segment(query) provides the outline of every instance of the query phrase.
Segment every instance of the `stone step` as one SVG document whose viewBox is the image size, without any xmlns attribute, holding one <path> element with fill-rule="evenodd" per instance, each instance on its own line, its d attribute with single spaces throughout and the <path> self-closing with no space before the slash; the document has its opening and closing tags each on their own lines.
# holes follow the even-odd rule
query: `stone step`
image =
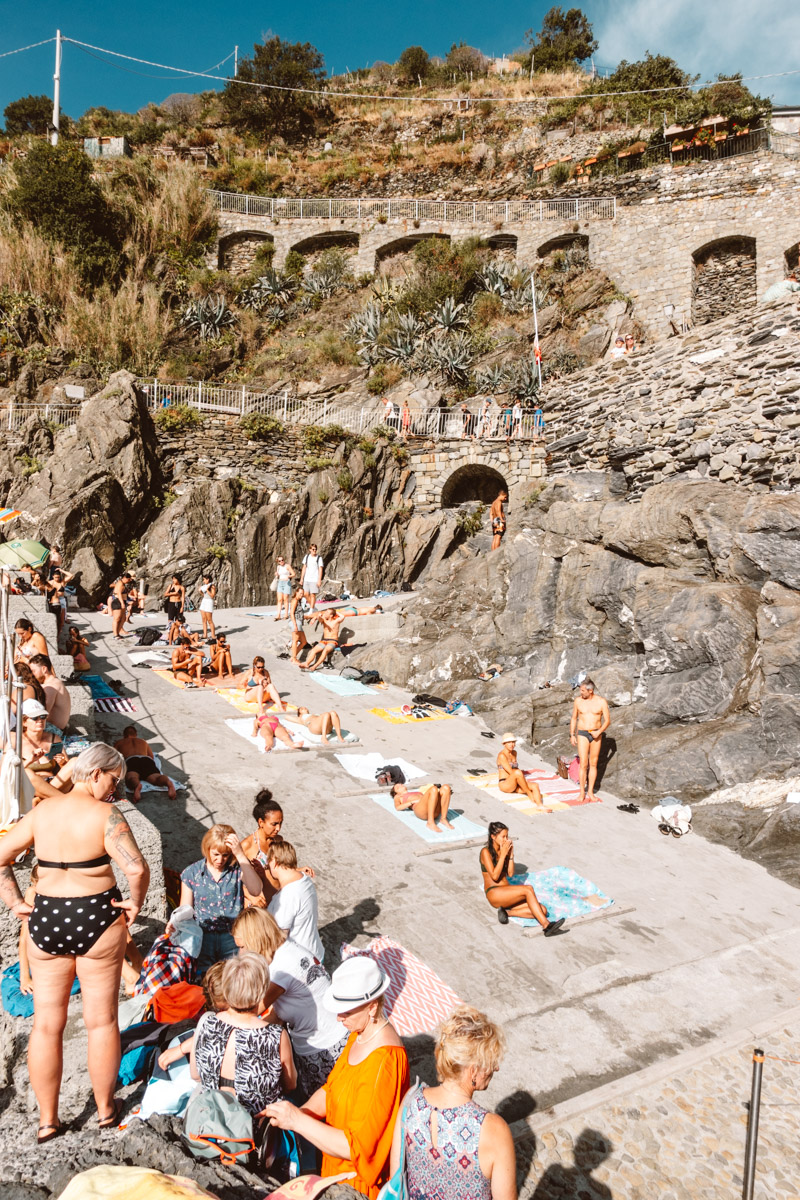
<svg viewBox="0 0 800 1200">
<path fill-rule="evenodd" d="M 71 713 L 67 732 L 73 734 L 80 734 L 94 740 L 96 735 L 95 715 L 94 704 L 89 686 L 80 684 L 70 684 L 66 686 L 70 697 Z"/>
<path fill-rule="evenodd" d="M 357 617 L 348 616 L 342 627 L 343 640 L 347 642 L 364 642 L 371 643 L 388 639 L 398 632 L 403 623 L 403 619 L 399 613 L 393 612 L 385 612 Z M 311 626 L 309 631 L 312 635 L 315 627 Z"/>
</svg>

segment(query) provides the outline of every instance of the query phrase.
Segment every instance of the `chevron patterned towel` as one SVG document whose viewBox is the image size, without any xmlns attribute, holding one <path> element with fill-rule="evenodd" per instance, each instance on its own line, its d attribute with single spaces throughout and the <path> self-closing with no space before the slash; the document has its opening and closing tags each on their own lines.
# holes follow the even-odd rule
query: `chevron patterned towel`
<svg viewBox="0 0 800 1200">
<path fill-rule="evenodd" d="M 433 1031 L 462 1001 L 427 965 L 400 944 L 387 937 L 377 937 L 361 949 L 345 943 L 340 949 L 343 960 L 356 954 L 372 958 L 390 978 L 391 982 L 385 994 L 386 1012 L 398 1033 L 404 1037 Z"/>
<path fill-rule="evenodd" d="M 124 712 L 129 713 L 137 711 L 134 703 L 126 698 L 116 697 L 105 697 L 94 700 L 94 707 L 96 711 L 105 712 Z"/>
</svg>

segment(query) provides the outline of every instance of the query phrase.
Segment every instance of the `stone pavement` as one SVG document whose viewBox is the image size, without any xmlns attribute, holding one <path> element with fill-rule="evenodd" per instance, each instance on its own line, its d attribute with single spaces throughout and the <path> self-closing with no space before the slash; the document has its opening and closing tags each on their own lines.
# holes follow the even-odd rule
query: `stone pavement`
<svg viewBox="0 0 800 1200">
<path fill-rule="evenodd" d="M 646 1082 L 655 1072 L 651 1069 L 597 1093 L 627 1089 L 623 1094 L 589 1108 L 590 1096 L 581 1098 L 582 1112 L 539 1122 L 535 1137 L 518 1141 L 518 1153 L 528 1176 L 520 1191 L 521 1200 L 564 1200 L 568 1197 L 595 1200 L 720 1200 L 741 1196 L 754 1044 L 793 1064 L 767 1058 L 764 1067 L 754 1196 L 796 1200 L 800 1195 L 800 1171 L 796 1154 L 800 1114 L 800 1009 L 794 1009 L 767 1034 L 761 1029 L 735 1046 L 723 1046 L 716 1052 L 692 1051 L 677 1058 L 674 1073 Z"/>
</svg>

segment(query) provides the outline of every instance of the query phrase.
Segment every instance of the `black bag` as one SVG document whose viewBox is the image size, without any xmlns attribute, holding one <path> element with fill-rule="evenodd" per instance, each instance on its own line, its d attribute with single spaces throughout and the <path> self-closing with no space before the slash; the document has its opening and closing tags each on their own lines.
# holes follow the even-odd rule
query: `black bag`
<svg viewBox="0 0 800 1200">
<path fill-rule="evenodd" d="M 376 774 L 376 781 L 382 786 L 387 786 L 406 782 L 404 774 L 400 767 L 396 765 L 386 765 L 377 769 Z"/>
<path fill-rule="evenodd" d="M 366 670 L 361 673 L 360 682 L 365 685 L 369 685 L 381 682 L 381 676 L 376 670 Z"/>
<path fill-rule="evenodd" d="M 360 669 L 354 666 L 344 666 L 339 673 L 344 678 L 358 681 L 362 681 L 362 679 L 364 672 Z"/>
<path fill-rule="evenodd" d="M 416 705 L 429 705 L 437 707 L 445 708 L 447 704 L 445 700 L 427 693 L 422 693 L 412 696 L 412 703 Z"/>
<path fill-rule="evenodd" d="M 404 593 L 408 593 L 413 591 L 413 587 L 409 581 L 402 581 L 400 587 L 400 591 Z"/>
<path fill-rule="evenodd" d="M 139 633 L 137 644 L 141 646 L 151 646 L 159 640 L 161 635 L 161 629 L 147 628 Z"/>
</svg>

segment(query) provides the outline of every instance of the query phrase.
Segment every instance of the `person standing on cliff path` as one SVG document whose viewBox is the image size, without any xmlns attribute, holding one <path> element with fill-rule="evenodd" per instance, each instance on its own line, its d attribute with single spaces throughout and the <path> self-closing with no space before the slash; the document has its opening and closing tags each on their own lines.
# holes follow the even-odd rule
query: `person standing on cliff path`
<svg viewBox="0 0 800 1200">
<path fill-rule="evenodd" d="M 495 550 L 499 548 L 506 529 L 506 518 L 504 508 L 504 504 L 508 499 L 508 494 L 505 490 L 501 490 L 491 507 L 490 511 L 492 531 L 493 537 L 491 549 Z"/>
<path fill-rule="evenodd" d="M 573 746 L 578 748 L 580 763 L 580 800 L 596 801 L 594 790 L 596 782 L 598 759 L 604 735 L 610 726 L 610 716 L 607 699 L 595 694 L 595 686 L 592 680 L 587 678 L 580 685 L 579 695 L 574 702 L 570 726 L 570 741 Z M 587 774 L 588 776 L 588 798 L 587 795 Z"/>
</svg>

